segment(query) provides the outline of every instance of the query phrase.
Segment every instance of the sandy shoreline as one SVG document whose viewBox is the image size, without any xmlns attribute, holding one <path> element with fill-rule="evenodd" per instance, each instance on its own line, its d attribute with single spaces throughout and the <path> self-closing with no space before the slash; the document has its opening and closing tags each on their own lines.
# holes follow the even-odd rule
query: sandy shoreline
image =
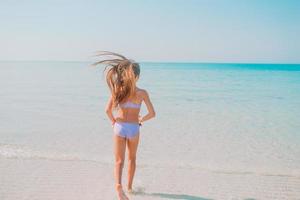
<svg viewBox="0 0 300 200">
<path fill-rule="evenodd" d="M 193 169 L 176 169 L 140 167 L 137 170 L 135 181 L 135 188 L 138 194 L 130 197 L 134 200 L 143 199 L 180 199 L 195 200 L 218 199 L 286 199 L 292 200 L 300 199 L 300 178 L 298 177 L 245 174 L 237 174 L 215 173 Z M 113 187 L 113 180 L 112 165 L 86 161 L 62 161 L 39 159 L 12 159 L 0 158 L 0 199 L 7 200 L 20 199 L 45 199 L 66 200 L 74 199 L 97 200 L 116 199 Z"/>
</svg>

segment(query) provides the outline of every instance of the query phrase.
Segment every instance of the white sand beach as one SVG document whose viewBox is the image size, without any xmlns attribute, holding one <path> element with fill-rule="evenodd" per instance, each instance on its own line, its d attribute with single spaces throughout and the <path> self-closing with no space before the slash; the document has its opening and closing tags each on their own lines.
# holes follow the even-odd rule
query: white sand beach
<svg viewBox="0 0 300 200">
<path fill-rule="evenodd" d="M 196 200 L 221 199 L 236 199 L 251 200 L 249 199 L 295 200 L 300 199 L 300 176 L 294 176 L 242 173 L 238 174 L 227 172 L 212 172 L 199 169 L 177 168 L 149 168 L 138 165 L 134 187 L 137 194 L 129 196 L 131 200 L 171 199 Z M 0 199 L 5 200 L 19 200 L 32 199 L 45 200 L 99 200 L 116 199 L 113 186 L 113 166 L 96 162 L 86 161 L 51 160 L 41 159 L 10 159 L 0 158 Z"/>
</svg>

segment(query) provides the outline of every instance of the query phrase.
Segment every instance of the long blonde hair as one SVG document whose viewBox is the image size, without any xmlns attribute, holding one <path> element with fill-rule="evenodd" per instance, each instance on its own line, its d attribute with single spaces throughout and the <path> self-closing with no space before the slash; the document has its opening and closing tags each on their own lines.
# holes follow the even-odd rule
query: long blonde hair
<svg viewBox="0 0 300 200">
<path fill-rule="evenodd" d="M 135 86 L 136 79 L 140 74 L 140 68 L 139 64 L 132 60 L 128 59 L 124 56 L 119 54 L 107 51 L 100 51 L 96 56 L 111 56 L 116 57 L 111 59 L 104 59 L 97 62 L 92 65 L 97 65 L 102 64 L 106 65 L 104 71 L 106 71 L 106 81 L 111 92 L 113 100 L 113 107 L 117 107 L 121 103 L 122 103 L 135 95 L 135 91 L 136 85 Z"/>
</svg>

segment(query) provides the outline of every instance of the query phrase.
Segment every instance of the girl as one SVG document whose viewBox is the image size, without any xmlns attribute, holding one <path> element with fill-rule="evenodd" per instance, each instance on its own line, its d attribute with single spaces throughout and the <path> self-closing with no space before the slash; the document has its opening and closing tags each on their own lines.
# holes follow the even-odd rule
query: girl
<svg viewBox="0 0 300 200">
<path fill-rule="evenodd" d="M 124 161 L 126 146 L 128 150 L 128 176 L 127 189 L 129 193 L 131 193 L 136 164 L 136 154 L 139 141 L 139 133 L 140 127 L 144 121 L 151 119 L 155 116 L 155 112 L 147 91 L 136 86 L 136 83 L 140 75 L 140 68 L 139 64 L 119 54 L 106 51 L 102 51 L 98 56 L 113 56 L 116 58 L 110 59 L 105 59 L 95 63 L 95 65 L 104 64 L 109 68 L 106 74 L 106 80 L 111 93 L 111 94 L 106 107 L 106 113 L 112 123 L 114 135 L 115 170 L 114 168 L 116 189 L 119 200 L 128 199 L 123 190 L 122 185 L 122 172 Z M 141 104 L 143 101 L 147 108 L 148 112 L 145 116 L 141 117 L 139 115 Z M 117 109 L 117 115 L 113 116 L 113 109 Z"/>
</svg>

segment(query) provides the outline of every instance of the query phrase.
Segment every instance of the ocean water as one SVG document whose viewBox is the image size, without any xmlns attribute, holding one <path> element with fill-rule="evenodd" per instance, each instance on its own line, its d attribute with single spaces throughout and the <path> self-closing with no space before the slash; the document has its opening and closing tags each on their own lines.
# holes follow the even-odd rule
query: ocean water
<svg viewBox="0 0 300 200">
<path fill-rule="evenodd" d="M 217 172 L 236 173 L 258 173 L 274 175 L 300 176 L 300 65 L 268 64 L 216 64 L 194 63 L 141 63 L 141 76 L 137 86 L 148 90 L 157 114 L 156 118 L 145 123 L 141 129 L 141 137 L 137 161 L 140 167 L 146 166 L 150 168 L 168 167 L 188 169 L 192 168 Z M 112 128 L 104 112 L 104 108 L 109 94 L 105 81 L 102 67 L 93 67 L 84 62 L 0 62 L 0 158 L 67 160 L 84 160 L 102 163 L 113 163 Z M 147 112 L 143 104 L 142 113 Z"/>
</svg>

